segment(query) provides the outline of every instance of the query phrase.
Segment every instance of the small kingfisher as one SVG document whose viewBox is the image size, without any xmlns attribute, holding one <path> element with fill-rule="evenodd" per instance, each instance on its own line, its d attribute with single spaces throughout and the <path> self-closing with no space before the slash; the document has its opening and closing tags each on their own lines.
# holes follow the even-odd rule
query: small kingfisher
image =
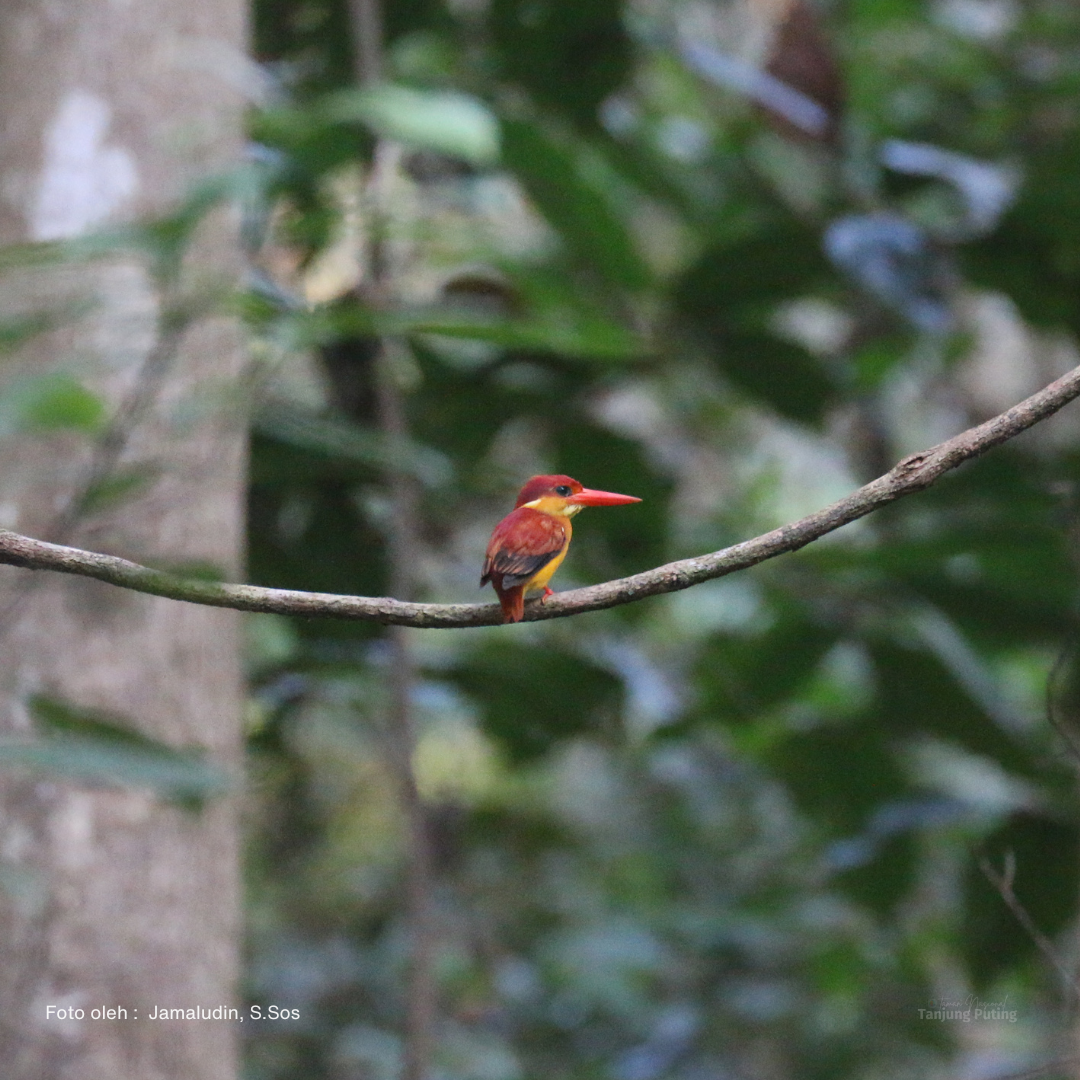
<svg viewBox="0 0 1080 1080">
<path fill-rule="evenodd" d="M 553 593 L 548 583 L 564 559 L 572 537 L 571 518 L 587 506 L 611 506 L 641 502 L 636 497 L 589 489 L 571 477 L 563 475 L 533 476 L 520 491 L 514 509 L 494 529 L 487 548 L 480 585 L 492 584 L 498 596 L 505 623 L 518 622 L 523 616 L 526 593 L 542 591 L 544 600 Z"/>
</svg>

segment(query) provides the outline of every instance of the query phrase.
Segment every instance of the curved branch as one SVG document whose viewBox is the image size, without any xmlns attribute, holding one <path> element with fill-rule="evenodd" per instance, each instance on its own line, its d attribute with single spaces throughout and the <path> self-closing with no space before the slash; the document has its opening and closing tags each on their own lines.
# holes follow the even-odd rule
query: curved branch
<svg viewBox="0 0 1080 1080">
<path fill-rule="evenodd" d="M 906 457 L 889 472 L 828 507 L 795 522 L 717 552 L 672 563 L 630 577 L 555 595 L 543 603 L 529 603 L 525 610 L 525 621 L 557 618 L 617 606 L 651 596 L 685 589 L 795 550 L 906 495 L 926 489 L 948 471 L 1027 430 L 1080 396 L 1079 366 L 1050 385 L 1000 415 L 931 448 Z M 194 580 L 108 555 L 43 542 L 0 529 L 0 564 L 85 576 L 140 592 L 193 603 L 256 612 L 349 619 L 426 628 L 466 628 L 501 624 L 499 605 L 409 603 L 392 599 L 333 595 Z"/>
</svg>

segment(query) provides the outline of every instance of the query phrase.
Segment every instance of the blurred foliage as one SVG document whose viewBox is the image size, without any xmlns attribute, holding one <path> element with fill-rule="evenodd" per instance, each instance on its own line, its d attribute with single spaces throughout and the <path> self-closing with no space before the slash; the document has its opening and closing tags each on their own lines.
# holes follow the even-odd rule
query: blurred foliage
<svg viewBox="0 0 1080 1080">
<path fill-rule="evenodd" d="M 588 512 L 556 585 L 601 581 L 733 543 L 817 508 L 914 451 L 1002 410 L 1076 363 L 1080 316 L 1080 209 L 1074 175 L 1080 141 L 1080 9 L 1070 0 L 862 0 L 755 4 L 602 0 L 386 0 L 387 86 L 356 89 L 347 0 L 254 0 L 255 45 L 273 90 L 251 119 L 251 162 L 141 239 L 164 269 L 175 268 L 203 207 L 226 191 L 241 194 L 252 287 L 238 301 L 254 339 L 249 575 L 258 584 L 370 595 L 387 593 L 388 466 L 417 482 L 422 522 L 416 571 L 425 600 L 475 601 L 486 538 L 530 473 L 567 472 L 588 485 L 642 496 L 639 506 Z M 692 590 L 570 620 L 474 631 L 418 633 L 416 776 L 436 856 L 437 1076 L 464 1080 L 1007 1075 L 1068 1054 L 1075 992 L 1063 988 L 1045 946 L 1070 966 L 1077 922 L 1080 708 L 1076 576 L 1080 440 L 1073 411 L 806 551 Z M 388 649 L 374 625 L 250 618 L 250 997 L 301 1011 L 301 1021 L 246 1029 L 251 1080 L 389 1080 L 400 1073 L 409 930 L 401 908 L 408 848 L 385 722 Z M 0 398 L 0 437 L 98 433 L 104 407 L 74 374 L 14 381 Z M 395 274 L 391 304 L 371 302 L 368 180 L 378 137 L 404 146 L 383 239 Z M 93 718 L 34 744 L 33 752 L 105 761 L 95 778 L 124 782 L 144 768 L 201 768 L 120 743 L 105 751 Z M 374 362 L 380 334 L 404 343 L 395 374 L 406 395 L 410 440 L 392 450 L 377 425 Z M 1016 1009 L 1016 1022 L 946 1023 L 924 1014 L 970 997 Z M 0 348 L 51 325 L 33 314 L 0 325 Z M 1028 930 L 984 872 L 1009 872 Z"/>
<path fill-rule="evenodd" d="M 0 766 L 67 778 L 91 785 L 145 789 L 161 798 L 197 811 L 208 799 L 220 795 L 232 786 L 232 780 L 221 768 L 206 760 L 202 750 L 174 748 L 135 732 L 129 720 L 99 714 L 44 695 L 32 695 L 27 704 L 36 723 L 37 739 L 9 738 L 0 741 Z"/>
<path fill-rule="evenodd" d="M 256 46 L 280 93 L 252 122 L 264 181 L 256 334 L 280 359 L 252 446 L 251 574 L 263 584 L 382 594 L 388 506 L 372 379 L 376 334 L 408 341 L 409 463 L 422 486 L 422 588 L 427 599 L 472 600 L 487 535 L 530 473 L 553 470 L 644 497 L 639 507 L 589 512 L 557 584 L 604 580 L 731 543 L 818 507 L 911 452 L 1004 408 L 1076 361 L 1080 254 L 1075 182 L 1080 11 L 1064 0 L 661 5 L 600 0 L 385 3 L 389 86 L 377 101 L 351 90 L 346 3 L 335 0 L 255 0 Z M 437 856 L 437 1077 L 935 1077 L 1020 1070 L 1068 1052 L 1058 975 L 979 865 L 1014 868 L 1015 897 L 1067 967 L 1077 918 L 1076 692 L 1076 508 L 1080 443 L 1069 415 L 808 551 L 688 592 L 567 621 L 463 633 L 420 632 L 416 772 Z M 407 847 L 383 723 L 386 655 L 377 627 L 252 619 L 251 996 L 302 1009 L 302 1025 L 259 1028 L 249 1043 L 248 1074 L 258 1080 L 398 1076 L 408 935 L 400 904 Z M 363 182 L 376 136 L 405 140 L 404 172 L 394 190 L 395 304 L 378 311 L 365 303 Z M 925 1011 L 974 996 L 1017 1009 L 1017 1020 L 972 1026 L 926 1019 Z"/>
</svg>

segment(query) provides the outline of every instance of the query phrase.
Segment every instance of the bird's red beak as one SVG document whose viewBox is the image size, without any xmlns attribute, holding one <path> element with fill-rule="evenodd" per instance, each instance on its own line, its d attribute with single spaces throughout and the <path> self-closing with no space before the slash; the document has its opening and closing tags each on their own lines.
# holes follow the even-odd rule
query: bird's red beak
<svg viewBox="0 0 1080 1080">
<path fill-rule="evenodd" d="M 566 502 L 571 505 L 590 506 L 613 506 L 641 502 L 640 498 L 631 496 L 585 488 L 581 491 L 567 498 Z"/>
</svg>

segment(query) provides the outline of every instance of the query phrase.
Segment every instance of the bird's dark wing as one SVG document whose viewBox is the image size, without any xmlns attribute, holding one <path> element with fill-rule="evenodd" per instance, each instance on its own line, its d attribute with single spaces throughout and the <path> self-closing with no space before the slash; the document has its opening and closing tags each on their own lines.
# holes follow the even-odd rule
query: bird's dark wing
<svg viewBox="0 0 1080 1080">
<path fill-rule="evenodd" d="M 512 512 L 497 525 L 489 542 L 482 574 L 481 585 L 493 579 L 500 588 L 509 589 L 527 582 L 564 549 L 568 541 L 566 525 L 558 518 L 527 507 L 522 507 Z"/>
</svg>

